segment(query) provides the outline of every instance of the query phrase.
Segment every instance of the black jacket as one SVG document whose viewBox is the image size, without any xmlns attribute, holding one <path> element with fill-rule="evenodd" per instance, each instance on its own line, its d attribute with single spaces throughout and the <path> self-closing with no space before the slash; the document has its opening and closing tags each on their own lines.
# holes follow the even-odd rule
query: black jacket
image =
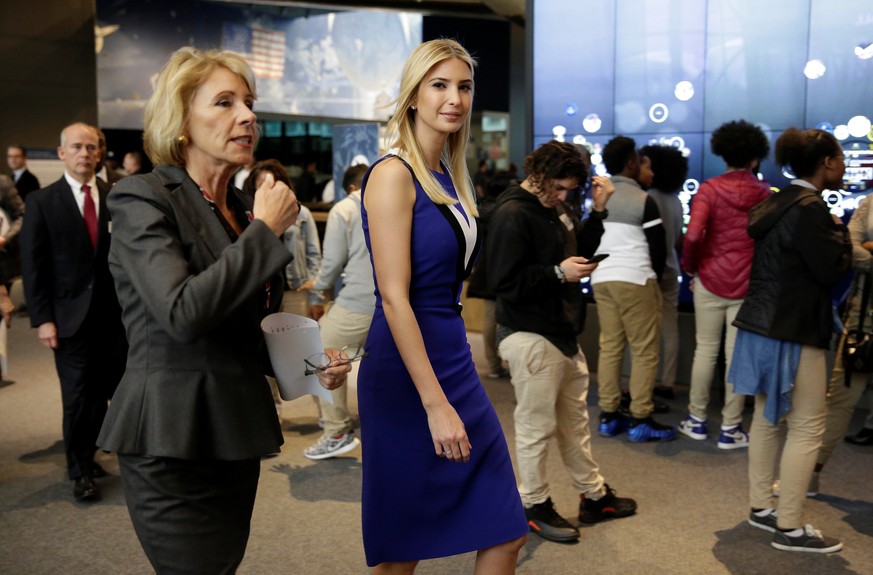
<svg viewBox="0 0 873 575">
<path fill-rule="evenodd" d="M 570 255 L 591 256 L 598 247 L 603 231 L 603 220 L 596 212 L 582 224 L 576 219 L 567 204 L 552 209 L 544 207 L 534 195 L 516 185 L 499 196 L 497 210 L 490 223 L 487 252 L 488 280 L 497 297 L 496 318 L 498 323 L 514 331 L 525 331 L 539 334 L 552 341 L 556 338 L 575 340 L 575 336 L 584 326 L 584 309 L 580 283 L 561 283 L 553 269 Z"/>
<path fill-rule="evenodd" d="M 748 234 L 756 241 L 748 292 L 733 324 L 739 328 L 775 339 L 828 349 L 833 332 L 832 289 L 850 267 L 852 249 L 846 225 L 835 222 L 817 191 L 793 184 L 759 204 L 749 212 Z"/>
<path fill-rule="evenodd" d="M 92 246 L 84 220 L 70 186 L 63 175 L 59 180 L 47 187 L 31 193 L 26 200 L 26 211 L 20 236 L 22 260 L 22 276 L 31 325 L 35 328 L 46 322 L 56 323 L 58 337 L 67 338 L 76 334 L 87 316 L 96 314 L 108 323 L 116 324 L 120 333 L 121 312 L 107 262 L 111 235 L 110 214 L 106 202 L 109 187 L 97 178 L 99 198 L 97 249 Z"/>
<path fill-rule="evenodd" d="M 488 284 L 487 259 L 484 255 L 487 253 L 488 237 L 488 229 L 492 218 L 497 208 L 497 202 L 495 198 L 485 197 L 479 207 L 478 229 L 482 244 L 481 251 L 481 255 L 477 262 L 470 276 L 466 294 L 469 297 L 494 300 L 495 296 L 493 291 Z"/>
<path fill-rule="evenodd" d="M 22 200 L 25 200 L 27 195 L 31 192 L 38 190 L 41 186 L 37 178 L 29 170 L 25 169 L 15 184 L 18 193 Z"/>
</svg>

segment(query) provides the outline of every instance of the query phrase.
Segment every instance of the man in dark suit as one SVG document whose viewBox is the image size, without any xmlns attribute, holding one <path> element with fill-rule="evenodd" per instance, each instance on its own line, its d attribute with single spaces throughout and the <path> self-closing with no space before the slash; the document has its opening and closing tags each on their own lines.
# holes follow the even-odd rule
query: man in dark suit
<svg viewBox="0 0 873 575">
<path fill-rule="evenodd" d="M 58 155 L 65 165 L 65 175 L 56 182 L 29 195 L 26 202 L 26 215 L 21 234 L 23 283 L 32 327 L 37 328 L 40 341 L 53 351 L 62 392 L 63 410 L 63 429 L 68 475 L 74 482 L 74 495 L 77 500 L 96 499 L 99 494 L 93 479 L 106 473 L 93 459 L 96 449 L 96 440 L 106 412 L 107 404 L 123 372 L 126 346 L 114 284 L 107 265 L 111 229 L 106 199 L 109 187 L 95 176 L 95 167 L 99 158 L 98 137 L 95 127 L 77 122 L 62 130 Z"/>
<path fill-rule="evenodd" d="M 95 169 L 96 176 L 105 183 L 108 183 L 111 188 L 124 176 L 116 170 L 117 162 L 109 156 L 106 137 L 103 131 L 97 128 L 99 155 Z"/>
<path fill-rule="evenodd" d="M 19 145 L 13 145 L 8 147 L 7 152 L 7 162 L 9 167 L 12 172 L 12 176 L 18 193 L 23 201 L 27 194 L 40 188 L 39 180 L 27 169 L 27 152 L 25 148 Z"/>
</svg>

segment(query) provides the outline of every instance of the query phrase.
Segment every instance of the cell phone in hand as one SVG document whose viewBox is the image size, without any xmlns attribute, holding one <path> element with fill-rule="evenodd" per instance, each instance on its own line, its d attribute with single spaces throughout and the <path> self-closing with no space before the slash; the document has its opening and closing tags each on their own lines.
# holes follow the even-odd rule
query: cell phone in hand
<svg viewBox="0 0 873 575">
<path fill-rule="evenodd" d="M 597 263 L 609 257 L 609 253 L 601 253 L 595 255 L 588 259 L 587 264 L 590 264 Z"/>
</svg>

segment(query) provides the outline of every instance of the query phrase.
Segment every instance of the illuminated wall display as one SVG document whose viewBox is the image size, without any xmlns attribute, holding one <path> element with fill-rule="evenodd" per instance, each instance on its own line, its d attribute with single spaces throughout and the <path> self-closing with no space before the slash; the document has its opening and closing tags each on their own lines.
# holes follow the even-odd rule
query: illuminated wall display
<svg viewBox="0 0 873 575">
<path fill-rule="evenodd" d="M 710 152 L 709 141 L 713 130 L 725 122 L 742 118 L 761 126 L 772 142 L 788 127 L 819 127 L 832 132 L 842 143 L 846 154 L 847 168 L 844 189 L 826 192 L 825 198 L 839 216 L 856 207 L 858 198 L 873 189 L 873 5 L 869 0 L 790 0 L 774 3 L 746 0 L 580 0 L 569 2 L 533 0 L 530 16 L 532 27 L 533 146 L 555 137 L 589 146 L 596 160 L 603 145 L 617 133 L 634 138 L 639 146 L 660 142 L 680 148 L 689 160 L 689 179 L 679 197 L 688 205 L 701 181 L 724 172 L 724 162 Z M 771 153 L 760 174 L 776 189 L 787 185 L 787 176 L 774 164 Z M 604 173 L 603 166 L 594 164 L 596 172 Z"/>
</svg>

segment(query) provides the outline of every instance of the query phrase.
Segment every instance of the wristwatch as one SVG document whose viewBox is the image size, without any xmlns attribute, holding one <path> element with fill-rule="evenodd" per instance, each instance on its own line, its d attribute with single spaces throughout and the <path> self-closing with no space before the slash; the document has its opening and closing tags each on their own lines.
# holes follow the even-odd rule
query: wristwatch
<svg viewBox="0 0 873 575">
<path fill-rule="evenodd" d="M 566 282 L 564 270 L 559 266 L 561 265 L 555 265 L 554 268 L 555 273 L 557 277 L 561 283 L 565 283 Z"/>
</svg>

